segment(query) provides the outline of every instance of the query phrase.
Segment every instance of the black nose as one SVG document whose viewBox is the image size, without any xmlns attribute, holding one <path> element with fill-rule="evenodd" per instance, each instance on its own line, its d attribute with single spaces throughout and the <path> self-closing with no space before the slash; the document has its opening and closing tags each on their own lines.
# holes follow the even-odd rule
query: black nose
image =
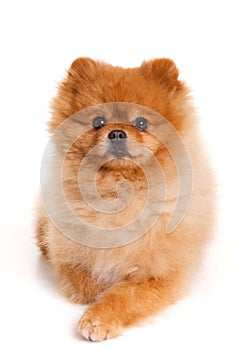
<svg viewBox="0 0 233 350">
<path fill-rule="evenodd" d="M 114 143 L 118 143 L 122 140 L 127 138 L 127 137 L 126 133 L 122 130 L 113 130 L 108 134 L 108 138 Z"/>
</svg>

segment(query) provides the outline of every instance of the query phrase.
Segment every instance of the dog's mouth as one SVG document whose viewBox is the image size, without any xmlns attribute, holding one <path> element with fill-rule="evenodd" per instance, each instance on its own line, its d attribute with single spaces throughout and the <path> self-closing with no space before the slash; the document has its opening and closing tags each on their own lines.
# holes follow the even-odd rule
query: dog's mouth
<svg viewBox="0 0 233 350">
<path fill-rule="evenodd" d="M 111 155 L 113 158 L 118 159 L 126 158 L 130 158 L 130 154 L 126 145 L 125 143 L 122 142 L 118 143 L 109 145 L 107 153 Z"/>
<path fill-rule="evenodd" d="M 128 151 L 126 145 L 125 147 L 122 145 L 114 145 L 109 148 L 109 152 L 108 153 L 112 156 L 117 159 L 125 158 L 129 158 L 130 155 Z"/>
</svg>

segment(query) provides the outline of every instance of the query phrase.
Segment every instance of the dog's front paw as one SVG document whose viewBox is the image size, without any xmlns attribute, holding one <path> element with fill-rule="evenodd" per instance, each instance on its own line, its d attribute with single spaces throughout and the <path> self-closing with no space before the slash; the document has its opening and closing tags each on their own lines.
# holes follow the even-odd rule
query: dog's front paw
<svg viewBox="0 0 233 350">
<path fill-rule="evenodd" d="M 95 304 L 87 310 L 81 319 L 78 326 L 78 331 L 82 336 L 88 340 L 97 341 L 104 341 L 102 340 L 113 338 L 121 334 L 122 327 L 111 317 L 114 315 L 109 314 L 107 307 L 104 311 L 104 307 L 102 310 L 95 309 Z"/>
</svg>

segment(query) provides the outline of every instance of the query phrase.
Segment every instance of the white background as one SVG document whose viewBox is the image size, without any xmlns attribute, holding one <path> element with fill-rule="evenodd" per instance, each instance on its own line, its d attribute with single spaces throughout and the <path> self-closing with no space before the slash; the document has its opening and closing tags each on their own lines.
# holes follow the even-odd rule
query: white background
<svg viewBox="0 0 233 350">
<path fill-rule="evenodd" d="M 0 193 L 1 198 L 0 245 L 0 327 L 1 331 L 0 342 L 1 349 L 47 349 L 51 348 L 76 349 L 124 349 L 135 346 L 151 349 L 204 349 L 213 347 L 232 350 L 233 274 L 232 185 L 233 174 L 232 165 L 233 144 L 232 140 L 233 98 L 232 1 L 178 1 L 125 1 L 78 1 L 8 1 L 0 4 L 0 61 L 0 76 L 1 126 L 0 131 L 1 170 Z M 219 183 L 219 226 L 216 231 L 216 238 L 209 248 L 202 268 L 194 282 L 188 296 L 156 317 L 140 326 L 127 331 L 118 339 L 95 344 L 84 341 L 75 334 L 76 325 L 85 307 L 71 304 L 58 292 L 51 273 L 35 247 L 33 235 L 33 202 L 39 187 L 40 160 L 47 141 L 45 123 L 49 116 L 49 102 L 54 94 L 56 84 L 61 78 L 72 61 L 79 56 L 88 56 L 102 59 L 115 65 L 132 66 L 141 64 L 142 60 L 158 57 L 171 57 L 181 70 L 181 76 L 192 88 L 201 119 L 204 136 L 208 144 Z"/>
</svg>

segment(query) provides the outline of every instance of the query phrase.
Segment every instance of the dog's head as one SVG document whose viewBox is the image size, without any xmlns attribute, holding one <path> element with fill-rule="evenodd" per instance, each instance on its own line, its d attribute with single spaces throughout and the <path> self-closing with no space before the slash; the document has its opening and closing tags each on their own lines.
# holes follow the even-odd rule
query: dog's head
<svg viewBox="0 0 233 350">
<path fill-rule="evenodd" d="M 146 162 L 150 158 L 149 153 L 145 153 L 140 145 L 147 148 L 153 156 L 162 146 L 161 140 L 154 133 L 169 137 L 169 128 L 165 127 L 164 121 L 170 123 L 180 132 L 184 130 L 191 108 L 189 103 L 188 90 L 178 78 L 178 71 L 174 63 L 168 59 L 157 59 L 142 63 L 141 67 L 125 69 L 120 67 L 114 67 L 108 64 L 87 58 L 79 58 L 73 62 L 66 78 L 61 84 L 56 97 L 53 102 L 53 115 L 49 125 L 52 132 L 64 121 L 73 115 L 72 129 L 78 128 L 83 131 L 78 140 L 73 146 L 71 153 L 84 157 L 95 146 L 99 145 L 95 152 L 95 157 L 105 156 L 111 158 L 106 166 L 115 167 L 130 167 L 134 161 Z"/>
</svg>

